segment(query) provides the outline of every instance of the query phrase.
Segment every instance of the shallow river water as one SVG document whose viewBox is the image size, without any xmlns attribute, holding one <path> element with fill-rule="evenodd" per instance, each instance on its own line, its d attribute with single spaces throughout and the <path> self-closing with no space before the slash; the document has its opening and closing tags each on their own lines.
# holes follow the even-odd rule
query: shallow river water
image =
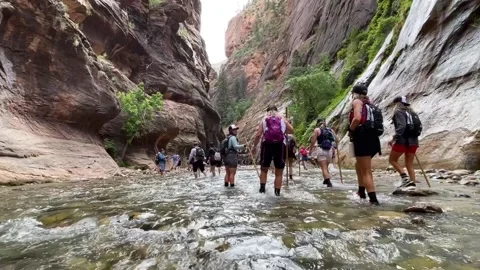
<svg viewBox="0 0 480 270">
<path fill-rule="evenodd" d="M 352 172 L 345 172 L 346 184 L 342 185 L 334 179 L 334 189 L 322 187 L 318 170 L 302 171 L 302 176 L 295 175 L 295 181 L 282 190 L 282 197 L 275 197 L 273 193 L 273 175 L 269 175 L 267 194 L 258 194 L 258 177 L 253 169 L 241 169 L 238 174 L 236 188 L 223 188 L 223 177 L 195 179 L 190 175 L 166 177 L 138 177 L 70 183 L 58 183 L 17 187 L 0 187 L 0 269 L 370 269 L 480 269 L 480 205 L 477 188 L 468 188 L 457 185 L 432 183 L 440 195 L 426 198 L 395 197 L 389 194 L 396 183 L 396 176 L 384 174 L 377 178 L 380 206 L 374 207 L 358 199 L 355 194 L 356 188 Z M 443 208 L 446 213 L 437 215 L 423 215 L 425 225 L 415 225 L 411 221 L 416 215 L 402 214 L 402 209 L 419 201 L 433 203 Z M 473 198 L 455 198 L 458 193 L 469 193 Z"/>
</svg>

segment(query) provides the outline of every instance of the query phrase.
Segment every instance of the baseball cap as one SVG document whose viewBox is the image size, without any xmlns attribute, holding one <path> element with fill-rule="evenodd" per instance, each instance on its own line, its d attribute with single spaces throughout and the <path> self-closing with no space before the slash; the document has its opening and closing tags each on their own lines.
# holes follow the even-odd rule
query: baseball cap
<svg viewBox="0 0 480 270">
<path fill-rule="evenodd" d="M 397 103 L 400 102 L 405 105 L 409 106 L 410 104 L 407 99 L 406 96 L 400 96 L 396 97 L 393 101 L 393 103 Z"/>
<path fill-rule="evenodd" d="M 233 125 L 230 125 L 228 129 L 229 131 L 234 130 L 238 130 L 239 129 L 235 124 L 231 124 Z"/>
<path fill-rule="evenodd" d="M 365 95 L 367 95 L 368 91 L 368 88 L 363 84 L 355 84 L 357 85 L 353 86 L 352 91 L 354 93 Z"/>
</svg>

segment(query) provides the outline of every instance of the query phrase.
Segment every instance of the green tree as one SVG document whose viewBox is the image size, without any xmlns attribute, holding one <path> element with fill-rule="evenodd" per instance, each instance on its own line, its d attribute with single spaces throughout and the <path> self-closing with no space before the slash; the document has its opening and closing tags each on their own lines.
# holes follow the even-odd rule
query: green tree
<svg viewBox="0 0 480 270">
<path fill-rule="evenodd" d="M 153 118 L 153 113 L 161 110 L 163 106 L 163 97 L 161 93 L 156 93 L 150 96 L 144 93 L 144 84 L 140 83 L 137 87 L 125 93 L 121 92 L 118 93 L 118 97 L 121 103 L 122 111 L 126 113 L 127 118 L 122 129 L 125 131 L 127 139 L 126 143 L 120 158 L 122 162 L 123 160 L 127 149 L 134 139 L 139 137 L 145 133 L 147 123 Z"/>
</svg>

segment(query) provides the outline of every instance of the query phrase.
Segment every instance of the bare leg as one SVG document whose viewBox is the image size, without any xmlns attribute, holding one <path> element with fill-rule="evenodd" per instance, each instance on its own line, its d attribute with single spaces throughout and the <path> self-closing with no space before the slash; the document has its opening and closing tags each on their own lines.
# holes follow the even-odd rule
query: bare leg
<svg viewBox="0 0 480 270">
<path fill-rule="evenodd" d="M 235 184 L 235 177 L 237 169 L 238 168 L 230 168 L 227 170 L 231 171 L 229 173 L 229 182 L 231 186 Z"/>
<path fill-rule="evenodd" d="M 405 156 L 405 160 L 406 166 L 410 180 L 414 182 L 415 184 L 416 180 L 416 177 L 414 169 L 414 165 L 413 165 L 415 157 L 415 154 L 411 153 L 406 153 Z"/>
<path fill-rule="evenodd" d="M 389 162 L 396 170 L 399 174 L 404 174 L 404 171 L 402 167 L 399 162 L 398 163 L 400 157 L 401 157 L 403 153 L 394 151 L 391 151 L 389 158 Z"/>
<path fill-rule="evenodd" d="M 284 169 L 275 169 L 275 180 L 274 185 L 276 189 L 281 189 L 282 185 L 283 177 L 283 173 Z"/>
</svg>

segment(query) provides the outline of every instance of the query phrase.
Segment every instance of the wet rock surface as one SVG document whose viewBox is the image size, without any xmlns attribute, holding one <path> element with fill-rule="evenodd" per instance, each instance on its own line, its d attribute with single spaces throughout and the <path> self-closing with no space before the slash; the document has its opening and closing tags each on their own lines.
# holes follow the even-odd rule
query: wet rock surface
<svg viewBox="0 0 480 270">
<path fill-rule="evenodd" d="M 479 267 L 478 241 L 480 226 L 479 207 L 466 198 L 454 198 L 455 193 L 466 193 L 468 188 L 461 185 L 447 185 L 444 197 L 436 196 L 422 198 L 423 203 L 412 203 L 417 199 L 390 195 L 391 188 L 395 183 L 387 173 L 377 172 L 377 191 L 381 206 L 373 207 L 355 196 L 357 188 L 352 171 L 344 170 L 345 185 L 340 184 L 336 172 L 332 178 L 334 189 L 324 188 L 319 179 L 320 171 L 311 167 L 282 190 L 282 197 L 273 196 L 273 176 L 269 175 L 266 194 L 258 194 L 258 179 L 252 167 L 240 167 L 235 188 L 223 188 L 223 177 L 193 179 L 192 175 L 179 175 L 172 177 L 146 176 L 142 175 L 70 184 L 60 183 L 0 189 L 0 265 L 7 269 L 36 269 L 40 268 L 67 269 L 99 268 L 104 269 L 153 269 L 167 267 L 174 269 L 327 269 L 341 268 L 362 269 L 393 269 L 399 267 L 421 269 L 426 265 L 446 269 L 460 269 L 467 266 Z M 427 205 L 438 206 L 449 211 L 442 215 L 417 215 L 400 211 L 412 205 L 431 211 Z"/>
<path fill-rule="evenodd" d="M 404 209 L 403 212 L 408 213 L 436 213 L 440 214 L 444 212 L 443 211 L 440 207 L 432 205 L 413 205 L 415 206 L 411 206 Z"/>
<path fill-rule="evenodd" d="M 435 195 L 439 195 L 439 193 L 438 192 L 427 189 L 422 189 L 415 187 L 408 187 L 404 188 L 398 188 L 391 194 L 396 195 L 400 195 L 418 197 L 422 197 Z"/>
</svg>

